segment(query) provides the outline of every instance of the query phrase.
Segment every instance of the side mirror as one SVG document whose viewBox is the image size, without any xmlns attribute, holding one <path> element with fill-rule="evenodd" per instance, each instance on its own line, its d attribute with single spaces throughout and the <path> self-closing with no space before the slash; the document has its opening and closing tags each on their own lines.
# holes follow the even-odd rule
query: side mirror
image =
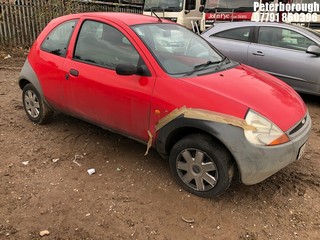
<svg viewBox="0 0 320 240">
<path fill-rule="evenodd" d="M 306 53 L 313 54 L 317 56 L 320 56 L 320 47 L 315 45 L 312 45 L 308 47 L 306 51 Z"/>
<path fill-rule="evenodd" d="M 130 64 L 118 64 L 116 67 L 116 72 L 118 75 L 122 75 L 127 76 L 133 75 L 138 73 L 138 68 Z"/>
<path fill-rule="evenodd" d="M 139 66 L 137 67 L 130 64 L 118 64 L 116 67 L 116 73 L 119 75 L 127 76 L 134 75 L 147 76 L 151 76 L 151 74 L 147 67 L 144 65 Z"/>
<path fill-rule="evenodd" d="M 204 10 L 204 6 L 203 5 L 199 7 L 199 12 L 203 12 Z"/>
</svg>

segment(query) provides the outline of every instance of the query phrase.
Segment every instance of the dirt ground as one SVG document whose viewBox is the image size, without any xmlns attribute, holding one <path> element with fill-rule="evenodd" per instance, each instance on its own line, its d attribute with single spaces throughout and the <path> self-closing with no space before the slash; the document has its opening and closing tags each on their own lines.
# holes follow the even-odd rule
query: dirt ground
<svg viewBox="0 0 320 240">
<path fill-rule="evenodd" d="M 21 92 L 17 83 L 17 78 L 25 56 L 10 50 L 10 57 L 4 60 L 8 53 L 0 52 L 0 175 L 0 239 L 250 239 L 320 239 L 320 169 L 319 165 L 320 147 L 320 97 L 302 96 L 308 107 L 313 120 L 313 128 L 306 153 L 302 159 L 293 163 L 270 178 L 259 184 L 251 186 L 246 186 L 235 181 L 227 192 L 217 199 L 205 199 L 194 196 L 179 188 L 170 174 L 168 162 L 163 160 L 154 150 L 144 157 L 145 146 L 126 138 L 62 114 L 57 114 L 51 123 L 44 125 L 34 125 L 27 117 L 22 107 Z M 95 168 L 97 173 L 90 175 L 86 172 L 90 168 Z M 50 235 L 40 236 L 42 230 L 47 230 Z"/>
</svg>

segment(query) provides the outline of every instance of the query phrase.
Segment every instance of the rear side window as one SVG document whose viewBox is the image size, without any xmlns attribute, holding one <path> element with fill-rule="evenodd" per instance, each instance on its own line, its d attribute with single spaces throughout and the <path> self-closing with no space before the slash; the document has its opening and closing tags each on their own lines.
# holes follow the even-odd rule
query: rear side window
<svg viewBox="0 0 320 240">
<path fill-rule="evenodd" d="M 54 28 L 48 35 L 43 42 L 41 46 L 41 50 L 60 56 L 65 57 L 69 41 L 72 34 L 75 26 L 77 22 L 77 20 L 72 20 L 63 23 Z"/>
<path fill-rule="evenodd" d="M 243 27 L 241 28 L 237 28 L 224 31 L 217 33 L 214 34 L 209 37 L 218 37 L 223 38 L 236 40 L 249 42 L 249 38 L 251 29 L 251 27 Z"/>
<path fill-rule="evenodd" d="M 79 33 L 74 54 L 73 59 L 95 65 L 108 68 L 114 70 L 118 64 L 129 64 L 134 66 L 138 66 L 138 64 L 142 64 L 140 56 L 136 50 L 126 37 L 117 29 L 109 25 L 99 22 L 88 20 L 83 23 L 83 24 Z"/>
</svg>

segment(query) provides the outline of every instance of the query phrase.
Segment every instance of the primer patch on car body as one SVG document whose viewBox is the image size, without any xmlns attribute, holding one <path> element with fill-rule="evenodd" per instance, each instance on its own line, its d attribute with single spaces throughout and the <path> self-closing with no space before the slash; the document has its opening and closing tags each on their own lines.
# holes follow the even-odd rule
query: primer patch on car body
<svg viewBox="0 0 320 240">
<path fill-rule="evenodd" d="M 223 123 L 239 127 L 245 130 L 254 131 L 257 129 L 251 125 L 247 124 L 247 122 L 243 119 L 228 115 L 210 111 L 201 109 L 187 108 L 184 106 L 182 107 L 174 110 L 159 120 L 155 127 L 156 131 L 157 131 L 176 118 L 181 115 L 185 118 L 204 120 L 216 122 Z"/>
<path fill-rule="evenodd" d="M 183 115 L 184 118 L 196 119 L 201 120 L 205 120 L 209 121 L 222 123 L 231 125 L 242 128 L 243 130 L 254 131 L 257 129 L 254 126 L 247 124 L 247 122 L 243 119 L 232 116 L 211 111 L 200 109 L 188 108 L 184 105 L 183 107 L 175 109 L 171 112 L 159 120 L 155 127 L 155 130 L 158 131 L 163 127 L 178 117 L 182 115 Z M 152 145 L 153 136 L 149 130 L 148 131 L 149 139 L 147 145 L 147 151 L 146 149 L 145 155 L 147 155 L 149 150 Z"/>
</svg>

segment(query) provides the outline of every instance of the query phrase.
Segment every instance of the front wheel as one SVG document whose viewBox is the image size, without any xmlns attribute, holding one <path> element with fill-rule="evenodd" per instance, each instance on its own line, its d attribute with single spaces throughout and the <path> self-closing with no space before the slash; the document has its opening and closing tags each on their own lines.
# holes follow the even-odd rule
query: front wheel
<svg viewBox="0 0 320 240">
<path fill-rule="evenodd" d="M 46 103 L 40 95 L 36 88 L 30 83 L 23 88 L 22 99 L 24 108 L 30 120 L 36 123 L 44 123 L 49 121 L 52 117 L 54 112 Z"/>
<path fill-rule="evenodd" d="M 234 167 L 232 163 L 232 156 L 222 144 L 205 135 L 199 134 L 189 135 L 176 143 L 171 150 L 169 158 L 171 171 L 178 182 L 184 189 L 196 195 L 203 197 L 217 197 L 227 190 L 230 185 L 234 171 Z"/>
</svg>

